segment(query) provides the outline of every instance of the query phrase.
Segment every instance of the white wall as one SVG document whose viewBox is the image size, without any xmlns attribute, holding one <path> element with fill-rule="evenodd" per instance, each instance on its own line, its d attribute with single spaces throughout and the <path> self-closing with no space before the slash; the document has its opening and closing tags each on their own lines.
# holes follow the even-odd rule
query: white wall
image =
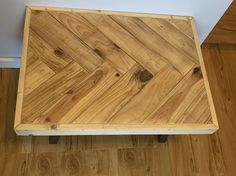
<svg viewBox="0 0 236 176">
<path fill-rule="evenodd" d="M 139 12 L 150 13 L 194 16 L 196 21 L 199 35 L 201 41 L 203 41 L 225 11 L 230 4 L 232 0 L 164 0 L 129 0 L 131 1 L 123 0 L 0 0 L 0 58 L 5 58 L 9 57 L 13 58 L 21 56 L 21 47 L 22 37 L 23 21 L 25 4 L 26 5 L 55 6 L 56 7 L 66 7 L 88 9 L 96 9 L 107 10 L 122 11 Z M 0 64 L 1 66 L 1 59 Z"/>
</svg>

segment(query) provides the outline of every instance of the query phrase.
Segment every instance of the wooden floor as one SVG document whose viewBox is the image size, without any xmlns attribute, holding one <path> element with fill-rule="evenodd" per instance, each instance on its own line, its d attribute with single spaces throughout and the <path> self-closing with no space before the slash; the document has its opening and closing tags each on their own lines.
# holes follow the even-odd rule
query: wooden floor
<svg viewBox="0 0 236 176">
<path fill-rule="evenodd" d="M 210 43 L 220 43 L 235 44 L 236 42 L 236 1 L 234 0 L 230 7 L 229 8 L 218 23 L 217 24 L 214 29 L 211 33 L 212 34 L 208 36 L 205 42 Z"/>
<path fill-rule="evenodd" d="M 236 62 L 235 58 L 236 52 L 236 46 L 225 44 L 205 44 L 202 48 L 216 105 L 220 130 L 216 133 L 212 135 L 171 136 L 169 143 L 159 144 L 154 136 L 102 136 L 70 137 L 62 137 L 57 145 L 48 145 L 48 137 L 17 137 L 13 130 L 13 125 L 18 74 L 18 69 L 0 69 L 0 176 L 13 176 L 20 175 L 24 176 L 45 175 L 59 175 L 63 176 L 72 175 L 93 176 L 97 175 L 126 176 L 142 176 L 146 175 L 171 176 L 234 176 L 236 172 L 236 103 Z"/>
</svg>

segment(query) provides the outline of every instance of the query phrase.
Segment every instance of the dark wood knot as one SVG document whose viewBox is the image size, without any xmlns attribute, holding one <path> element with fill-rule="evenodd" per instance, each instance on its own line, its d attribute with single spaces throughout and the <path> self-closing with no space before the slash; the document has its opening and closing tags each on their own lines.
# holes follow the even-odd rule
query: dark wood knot
<svg viewBox="0 0 236 176">
<path fill-rule="evenodd" d="M 143 82 L 149 81 L 152 77 L 153 79 L 153 75 L 147 70 L 143 70 L 140 72 L 139 79 L 142 83 Z"/>
<path fill-rule="evenodd" d="M 58 56 L 60 56 L 64 54 L 64 51 L 60 48 L 58 48 L 54 50 L 54 53 Z"/>
<path fill-rule="evenodd" d="M 101 57 L 103 57 L 103 54 L 99 49 L 95 48 L 94 51 L 96 53 Z"/>
<path fill-rule="evenodd" d="M 45 121 L 46 122 L 51 122 L 51 119 L 50 118 L 46 118 Z"/>
<path fill-rule="evenodd" d="M 57 129 L 57 124 L 52 124 L 51 127 L 51 129 Z"/>
<path fill-rule="evenodd" d="M 193 75 L 198 75 L 196 76 L 202 77 L 202 75 L 201 68 L 199 67 L 195 67 L 193 70 Z"/>
</svg>

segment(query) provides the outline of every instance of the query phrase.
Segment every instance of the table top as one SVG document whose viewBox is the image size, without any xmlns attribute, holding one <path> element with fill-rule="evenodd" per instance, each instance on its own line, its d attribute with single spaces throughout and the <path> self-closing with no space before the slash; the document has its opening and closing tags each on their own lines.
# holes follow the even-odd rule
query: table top
<svg viewBox="0 0 236 176">
<path fill-rule="evenodd" d="M 15 121 L 15 131 L 20 135 L 88 135 L 111 134 L 205 134 L 212 133 L 218 129 L 217 119 L 197 36 L 193 18 L 189 17 L 148 14 L 100 11 L 38 7 L 27 7 L 26 11 L 22 58 L 19 83 Z"/>
</svg>

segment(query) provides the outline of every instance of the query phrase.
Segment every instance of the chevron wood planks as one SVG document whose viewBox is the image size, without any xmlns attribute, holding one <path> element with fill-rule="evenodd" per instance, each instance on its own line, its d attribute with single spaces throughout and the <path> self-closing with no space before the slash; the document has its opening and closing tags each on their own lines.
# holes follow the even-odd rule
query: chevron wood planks
<svg viewBox="0 0 236 176">
<path fill-rule="evenodd" d="M 27 7 L 26 12 L 23 47 L 15 120 L 15 131 L 20 135 L 88 135 L 111 134 L 203 134 L 212 133 L 218 129 L 217 121 L 213 102 L 196 32 L 194 22 L 192 17 L 163 16 L 159 15 L 85 10 L 36 7 Z"/>
</svg>

